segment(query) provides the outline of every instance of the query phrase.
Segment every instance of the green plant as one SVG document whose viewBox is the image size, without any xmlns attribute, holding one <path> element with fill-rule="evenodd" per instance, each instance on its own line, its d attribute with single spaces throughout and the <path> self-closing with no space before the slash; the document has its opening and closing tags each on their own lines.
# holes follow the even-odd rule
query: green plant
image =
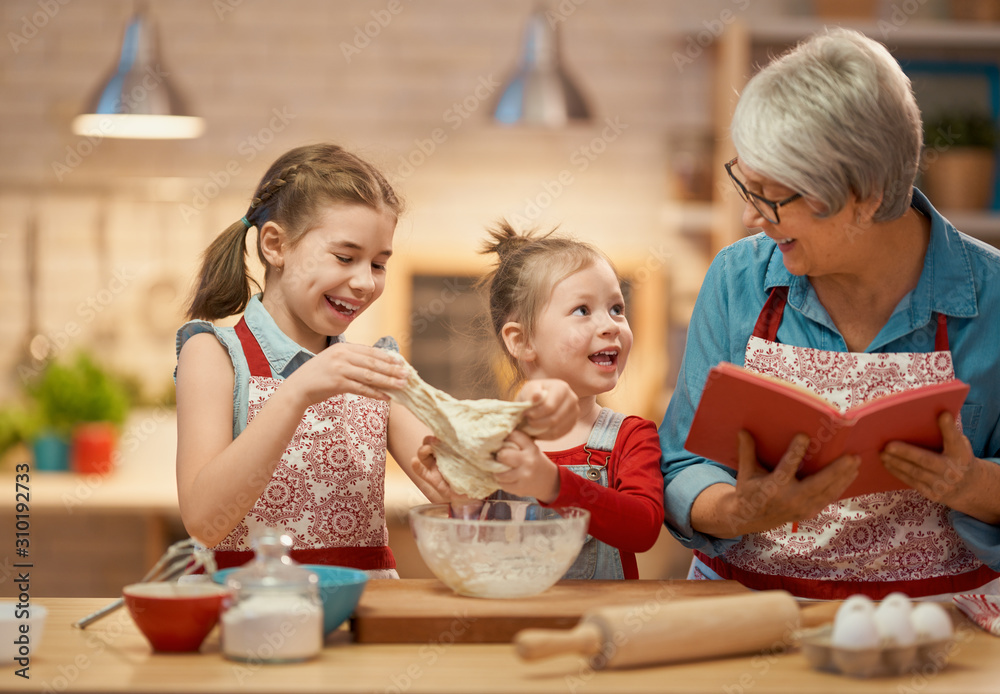
<svg viewBox="0 0 1000 694">
<path fill-rule="evenodd" d="M 33 432 L 29 430 L 29 414 L 25 407 L 15 405 L 0 408 L 0 455 L 19 443 L 26 442 Z"/>
<path fill-rule="evenodd" d="M 940 151 L 953 147 L 969 147 L 995 149 L 1000 143 L 1000 131 L 995 120 L 985 114 L 975 113 L 944 112 L 924 123 L 924 144 Z"/>
<path fill-rule="evenodd" d="M 68 436 L 78 423 L 106 421 L 122 427 L 130 407 L 129 391 L 124 381 L 100 366 L 87 353 L 80 353 L 69 363 L 53 362 L 47 365 L 39 377 L 27 386 L 26 391 L 35 404 L 44 427 Z"/>
</svg>

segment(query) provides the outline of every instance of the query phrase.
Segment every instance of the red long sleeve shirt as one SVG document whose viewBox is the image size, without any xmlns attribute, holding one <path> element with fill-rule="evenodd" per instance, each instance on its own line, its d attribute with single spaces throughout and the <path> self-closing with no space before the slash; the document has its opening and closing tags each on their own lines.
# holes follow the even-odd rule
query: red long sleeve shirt
<svg viewBox="0 0 1000 694">
<path fill-rule="evenodd" d="M 660 446 L 656 424 L 634 415 L 624 418 L 608 463 L 608 488 L 577 474 L 563 466 L 586 464 L 587 454 L 582 445 L 564 451 L 549 451 L 545 454 L 560 467 L 560 494 L 548 506 L 575 506 L 591 512 L 589 533 L 597 539 L 615 547 L 620 551 L 625 579 L 639 579 L 636 554 L 650 549 L 657 540 L 664 518 L 663 478 L 660 467 Z M 607 454 L 595 451 L 590 462 L 600 465 Z"/>
</svg>

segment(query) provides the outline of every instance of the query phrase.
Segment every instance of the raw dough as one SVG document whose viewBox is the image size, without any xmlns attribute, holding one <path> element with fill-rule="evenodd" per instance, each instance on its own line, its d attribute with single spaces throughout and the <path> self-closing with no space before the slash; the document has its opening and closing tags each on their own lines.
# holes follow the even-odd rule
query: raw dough
<svg viewBox="0 0 1000 694">
<path fill-rule="evenodd" d="M 485 498 L 498 489 L 494 474 L 507 468 L 494 459 L 493 455 L 501 446 L 505 438 L 517 427 L 530 403 L 490 399 L 460 400 L 432 387 L 421 379 L 414 368 L 400 357 L 408 372 L 406 389 L 388 392 L 393 399 L 406 407 L 429 428 L 440 443 L 433 446 L 438 468 L 444 478 L 455 492 L 477 499 Z"/>
</svg>

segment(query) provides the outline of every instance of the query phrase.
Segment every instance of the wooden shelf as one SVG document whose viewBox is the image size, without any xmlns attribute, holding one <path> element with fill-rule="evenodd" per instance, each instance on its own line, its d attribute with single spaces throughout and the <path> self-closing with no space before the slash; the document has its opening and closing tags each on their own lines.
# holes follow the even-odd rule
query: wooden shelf
<svg viewBox="0 0 1000 694">
<path fill-rule="evenodd" d="M 994 211 L 959 211 L 939 210 L 958 230 L 998 247 L 1000 247 L 1000 212 Z"/>
<path fill-rule="evenodd" d="M 868 21 L 846 20 L 833 20 L 827 21 L 813 17 L 778 18 L 767 21 L 750 21 L 745 24 L 756 43 L 792 45 L 803 38 L 820 31 L 826 26 L 839 26 L 855 29 L 885 44 L 891 49 L 915 48 L 923 52 L 931 48 L 948 49 L 965 52 L 977 50 L 1000 50 L 1000 24 L 913 19 L 898 23 L 891 16 Z"/>
<path fill-rule="evenodd" d="M 813 17 L 774 18 L 766 22 L 740 16 L 725 28 L 714 45 L 715 63 L 714 88 L 715 102 L 711 128 L 716 143 L 729 143 L 729 127 L 736 100 L 734 95 L 741 91 L 759 63 L 830 25 L 837 25 L 856 29 L 885 44 L 900 60 L 963 60 L 1000 63 L 1000 24 L 910 19 L 896 23 L 891 16 L 869 21 L 826 21 Z M 711 233 L 713 250 L 717 251 L 746 234 L 740 220 L 741 201 L 722 192 L 728 190 L 721 164 L 732 155 L 731 146 L 721 145 L 713 153 L 714 201 L 715 214 L 698 213 L 714 219 Z M 944 209 L 943 213 L 960 231 L 1000 247 L 1000 212 L 950 212 Z M 690 33 L 696 35 L 705 27 L 692 28 Z"/>
</svg>

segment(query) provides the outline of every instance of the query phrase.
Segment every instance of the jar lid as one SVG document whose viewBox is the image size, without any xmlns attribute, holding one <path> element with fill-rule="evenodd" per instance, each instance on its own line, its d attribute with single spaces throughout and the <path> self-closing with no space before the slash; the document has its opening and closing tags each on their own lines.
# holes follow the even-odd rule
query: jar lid
<svg viewBox="0 0 1000 694">
<path fill-rule="evenodd" d="M 256 534 L 252 542 L 256 556 L 247 564 L 229 574 L 226 580 L 227 587 L 234 591 L 259 591 L 271 593 L 288 592 L 303 592 L 318 595 L 319 578 L 317 574 L 303 567 L 288 556 L 293 543 L 290 536 L 282 534 L 271 528 L 265 528 Z"/>
</svg>

